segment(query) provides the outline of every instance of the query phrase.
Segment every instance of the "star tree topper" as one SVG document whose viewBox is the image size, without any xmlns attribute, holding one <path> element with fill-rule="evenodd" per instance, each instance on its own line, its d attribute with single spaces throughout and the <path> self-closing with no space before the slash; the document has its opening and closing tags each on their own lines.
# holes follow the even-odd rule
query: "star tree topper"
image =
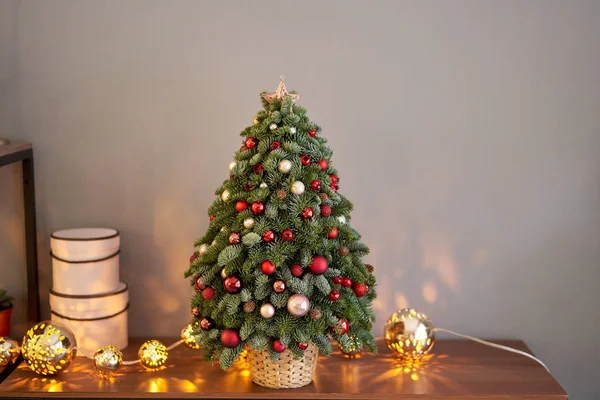
<svg viewBox="0 0 600 400">
<path fill-rule="evenodd" d="M 291 98 L 292 105 L 301 97 L 300 94 L 289 93 L 284 83 L 284 78 L 282 75 L 280 78 L 280 82 L 275 92 L 269 93 L 264 93 L 260 95 L 270 104 L 275 100 L 281 102 L 287 97 Z"/>
</svg>

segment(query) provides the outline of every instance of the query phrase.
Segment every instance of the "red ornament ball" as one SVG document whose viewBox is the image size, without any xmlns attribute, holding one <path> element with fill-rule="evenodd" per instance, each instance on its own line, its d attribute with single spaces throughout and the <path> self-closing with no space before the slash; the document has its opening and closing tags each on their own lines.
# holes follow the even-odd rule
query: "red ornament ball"
<svg viewBox="0 0 600 400">
<path fill-rule="evenodd" d="M 311 157 L 305 154 L 300 157 L 302 165 L 304 166 L 308 166 L 311 162 Z"/>
<path fill-rule="evenodd" d="M 362 297 L 366 295 L 368 291 L 368 287 L 366 284 L 362 283 L 355 283 L 353 286 L 353 288 L 354 292 L 357 297 Z"/>
<path fill-rule="evenodd" d="M 284 241 L 289 241 L 293 240 L 294 235 L 292 231 L 289 229 L 287 229 L 282 232 L 281 236 Z"/>
<path fill-rule="evenodd" d="M 324 274 L 328 267 L 327 259 L 323 256 L 319 255 L 313 257 L 312 262 L 309 267 L 310 272 L 315 275 L 319 275 Z"/>
<path fill-rule="evenodd" d="M 297 347 L 302 350 L 306 350 L 308 348 L 308 344 L 306 343 L 299 343 L 298 342 Z"/>
<path fill-rule="evenodd" d="M 339 300 L 340 296 L 340 292 L 338 290 L 332 289 L 329 294 L 328 296 L 329 300 L 334 301 L 335 301 Z"/>
<path fill-rule="evenodd" d="M 214 326 L 214 320 L 213 320 L 209 317 L 203 317 L 200 322 L 200 328 L 205 331 L 207 331 L 211 330 Z"/>
<path fill-rule="evenodd" d="M 211 300 L 213 299 L 215 294 L 215 290 L 214 289 L 210 287 L 206 287 L 202 292 L 202 297 L 206 300 Z"/>
<path fill-rule="evenodd" d="M 334 174 L 332 174 L 330 175 L 331 183 L 335 185 L 336 184 L 338 183 L 338 177 Z"/>
<path fill-rule="evenodd" d="M 339 232 L 337 227 L 333 227 L 328 233 L 327 236 L 329 239 L 333 239 L 337 238 Z"/>
<path fill-rule="evenodd" d="M 248 149 L 246 146 L 247 145 L 242 145 L 239 150 L 240 152 L 244 151 Z"/>
<path fill-rule="evenodd" d="M 332 211 L 330 206 L 325 204 L 321 204 L 320 207 L 320 213 L 321 217 L 328 217 L 330 216 Z"/>
<path fill-rule="evenodd" d="M 303 272 L 303 268 L 298 264 L 295 264 L 290 267 L 290 272 L 294 277 L 298 277 L 302 276 Z"/>
<path fill-rule="evenodd" d="M 308 130 L 308 135 L 311 137 L 315 137 L 315 136 L 317 132 L 315 129 L 312 129 Z"/>
<path fill-rule="evenodd" d="M 315 191 L 320 191 L 321 189 L 321 182 L 318 180 L 313 180 L 311 183 L 311 189 Z"/>
<path fill-rule="evenodd" d="M 238 200 L 235 205 L 235 208 L 237 212 L 241 212 L 245 210 L 248 206 L 248 204 L 246 201 L 242 200 Z"/>
<path fill-rule="evenodd" d="M 337 193 L 337 191 L 339 188 L 339 186 L 332 183 L 331 183 L 329 187 L 330 187 L 331 190 L 335 193 Z"/>
<path fill-rule="evenodd" d="M 263 241 L 268 243 L 273 241 L 275 238 L 275 234 L 272 230 L 268 230 L 262 234 L 262 237 Z"/>
<path fill-rule="evenodd" d="M 194 262 L 199 256 L 197 253 L 193 253 L 189 260 L 190 264 Z"/>
<path fill-rule="evenodd" d="M 231 245 L 235 245 L 240 243 L 241 242 L 241 238 L 240 234 L 236 232 L 233 232 L 229 235 L 228 240 L 229 244 Z"/>
<path fill-rule="evenodd" d="M 338 285 L 342 283 L 342 277 L 338 275 L 333 278 L 333 282 L 334 284 L 338 284 Z"/>
<path fill-rule="evenodd" d="M 273 341 L 272 346 L 273 350 L 278 353 L 282 353 L 286 350 L 286 346 L 282 344 L 280 340 L 278 339 L 277 339 Z"/>
<path fill-rule="evenodd" d="M 258 163 L 253 166 L 253 172 L 258 175 L 259 174 L 263 171 L 263 167 L 261 163 Z"/>
<path fill-rule="evenodd" d="M 317 162 L 317 163 L 321 169 L 321 171 L 325 171 L 328 167 L 328 161 L 324 159 Z"/>
<path fill-rule="evenodd" d="M 249 192 L 250 191 L 254 188 L 254 186 L 250 184 L 247 181 L 244 185 L 244 187 L 245 191 Z"/>
<path fill-rule="evenodd" d="M 213 220 L 214 220 L 216 216 L 215 215 L 211 215 L 209 219 L 211 223 Z"/>
<path fill-rule="evenodd" d="M 277 293 L 282 293 L 285 291 L 286 287 L 286 285 L 284 281 L 282 280 L 276 280 L 273 285 L 273 290 Z"/>
<path fill-rule="evenodd" d="M 278 149 L 282 147 L 281 146 L 280 142 L 276 141 L 273 141 L 270 146 L 270 150 L 273 151 Z"/>
<path fill-rule="evenodd" d="M 274 273 L 276 269 L 275 265 L 269 260 L 266 260 L 261 263 L 261 271 L 266 275 L 270 275 Z"/>
<path fill-rule="evenodd" d="M 350 325 L 349 326 L 349 321 L 345 319 L 338 319 L 338 321 L 336 325 L 336 327 L 331 327 L 331 330 L 336 333 L 340 335 L 343 335 L 347 333 L 349 329 Z"/>
<path fill-rule="evenodd" d="M 200 291 L 200 290 L 204 290 L 206 287 L 206 286 L 203 282 L 203 278 L 200 276 L 199 275 L 196 279 L 195 284 L 195 288 Z"/>
<path fill-rule="evenodd" d="M 352 286 L 352 282 L 350 278 L 346 277 L 344 277 L 342 281 L 342 286 L 346 287 L 350 287 Z"/>
<path fill-rule="evenodd" d="M 221 334 L 221 339 L 220 337 L 221 342 L 225 347 L 229 348 L 233 348 L 237 347 L 240 343 L 240 338 L 239 334 L 237 330 L 232 328 L 229 328 L 224 330 Z"/>
<path fill-rule="evenodd" d="M 302 214 L 301 214 L 303 219 L 310 219 L 314 216 L 314 212 L 312 208 L 308 207 L 307 207 L 303 209 Z"/>
<path fill-rule="evenodd" d="M 265 207 L 263 203 L 258 201 L 252 202 L 251 209 L 254 214 L 262 214 L 264 211 Z"/>
<path fill-rule="evenodd" d="M 258 143 L 258 141 L 256 138 L 252 137 L 248 137 L 245 141 L 245 146 L 249 149 L 256 147 Z"/>
<path fill-rule="evenodd" d="M 238 276 L 234 275 L 229 275 L 231 276 L 228 276 L 224 279 L 223 284 L 224 288 L 228 293 L 233 294 L 239 293 L 242 289 L 242 284 L 241 280 Z"/>
</svg>

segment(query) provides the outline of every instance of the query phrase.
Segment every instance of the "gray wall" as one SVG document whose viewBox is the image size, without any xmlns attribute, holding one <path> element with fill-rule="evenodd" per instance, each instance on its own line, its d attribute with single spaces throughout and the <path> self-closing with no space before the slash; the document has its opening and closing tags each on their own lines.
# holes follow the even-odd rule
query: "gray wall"
<svg viewBox="0 0 600 400">
<path fill-rule="evenodd" d="M 480 337 L 523 339 L 546 362 L 574 399 L 600 398 L 597 339 L 600 334 L 596 288 L 600 281 L 600 174 L 600 5 L 599 1 L 536 1 L 330 2 L 68 1 L 20 1 L 17 21 L 18 135 L 34 142 L 36 152 L 39 228 L 46 237 L 40 245 L 45 298 L 49 268 L 47 235 L 55 229 L 83 225 L 113 225 L 123 233 L 122 277 L 131 287 L 130 329 L 133 335 L 176 335 L 188 318 L 189 285 L 182 277 L 194 241 L 207 227 L 206 211 L 216 187 L 228 176 L 227 166 L 240 141 L 237 133 L 252 121 L 262 89 L 275 89 L 280 74 L 286 74 L 288 86 L 303 93 L 302 103 L 330 140 L 344 192 L 357 206 L 352 220 L 373 250 L 368 260 L 375 265 L 379 286 L 377 335 L 389 313 L 408 304 L 428 312 L 436 325 Z"/>
<path fill-rule="evenodd" d="M 12 320 L 12 334 L 16 337 L 23 334 L 26 327 L 26 285 L 22 196 L 21 169 L 19 165 L 0 167 L 0 288 L 8 289 L 10 293 L 16 300 Z M 18 8 L 18 0 L 0 0 L 0 137 L 9 138 L 16 138 L 18 134 L 17 95 L 16 17 Z"/>
</svg>

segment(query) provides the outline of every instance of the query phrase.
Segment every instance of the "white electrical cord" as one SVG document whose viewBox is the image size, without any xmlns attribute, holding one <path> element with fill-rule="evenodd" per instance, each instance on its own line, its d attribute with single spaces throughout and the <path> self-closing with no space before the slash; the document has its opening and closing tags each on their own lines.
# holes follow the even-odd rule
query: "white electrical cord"
<svg viewBox="0 0 600 400">
<path fill-rule="evenodd" d="M 549 368 L 539 359 L 532 355 L 526 352 L 519 350 L 506 346 L 490 342 L 470 336 L 458 333 L 447 329 L 441 328 L 434 328 L 432 332 L 443 332 L 476 342 L 485 345 L 503 350 L 521 355 L 529 358 L 537 362 L 542 366 L 549 372 L 550 372 Z"/>
</svg>

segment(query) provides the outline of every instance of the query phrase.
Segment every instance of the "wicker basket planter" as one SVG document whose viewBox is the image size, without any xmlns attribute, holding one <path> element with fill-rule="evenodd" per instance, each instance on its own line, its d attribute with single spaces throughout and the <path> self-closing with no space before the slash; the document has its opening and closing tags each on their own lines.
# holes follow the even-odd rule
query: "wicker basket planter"
<svg viewBox="0 0 600 400">
<path fill-rule="evenodd" d="M 299 360 L 295 360 L 292 353 L 288 350 L 282 353 L 280 359 L 275 362 L 271 361 L 268 350 L 259 353 L 251 350 L 249 353 L 249 361 L 252 379 L 254 383 L 266 387 L 279 389 L 290 388 L 296 388 L 308 385 L 312 382 L 316 366 L 318 355 L 318 348 L 312 342 L 305 351 L 303 358 Z"/>
</svg>

